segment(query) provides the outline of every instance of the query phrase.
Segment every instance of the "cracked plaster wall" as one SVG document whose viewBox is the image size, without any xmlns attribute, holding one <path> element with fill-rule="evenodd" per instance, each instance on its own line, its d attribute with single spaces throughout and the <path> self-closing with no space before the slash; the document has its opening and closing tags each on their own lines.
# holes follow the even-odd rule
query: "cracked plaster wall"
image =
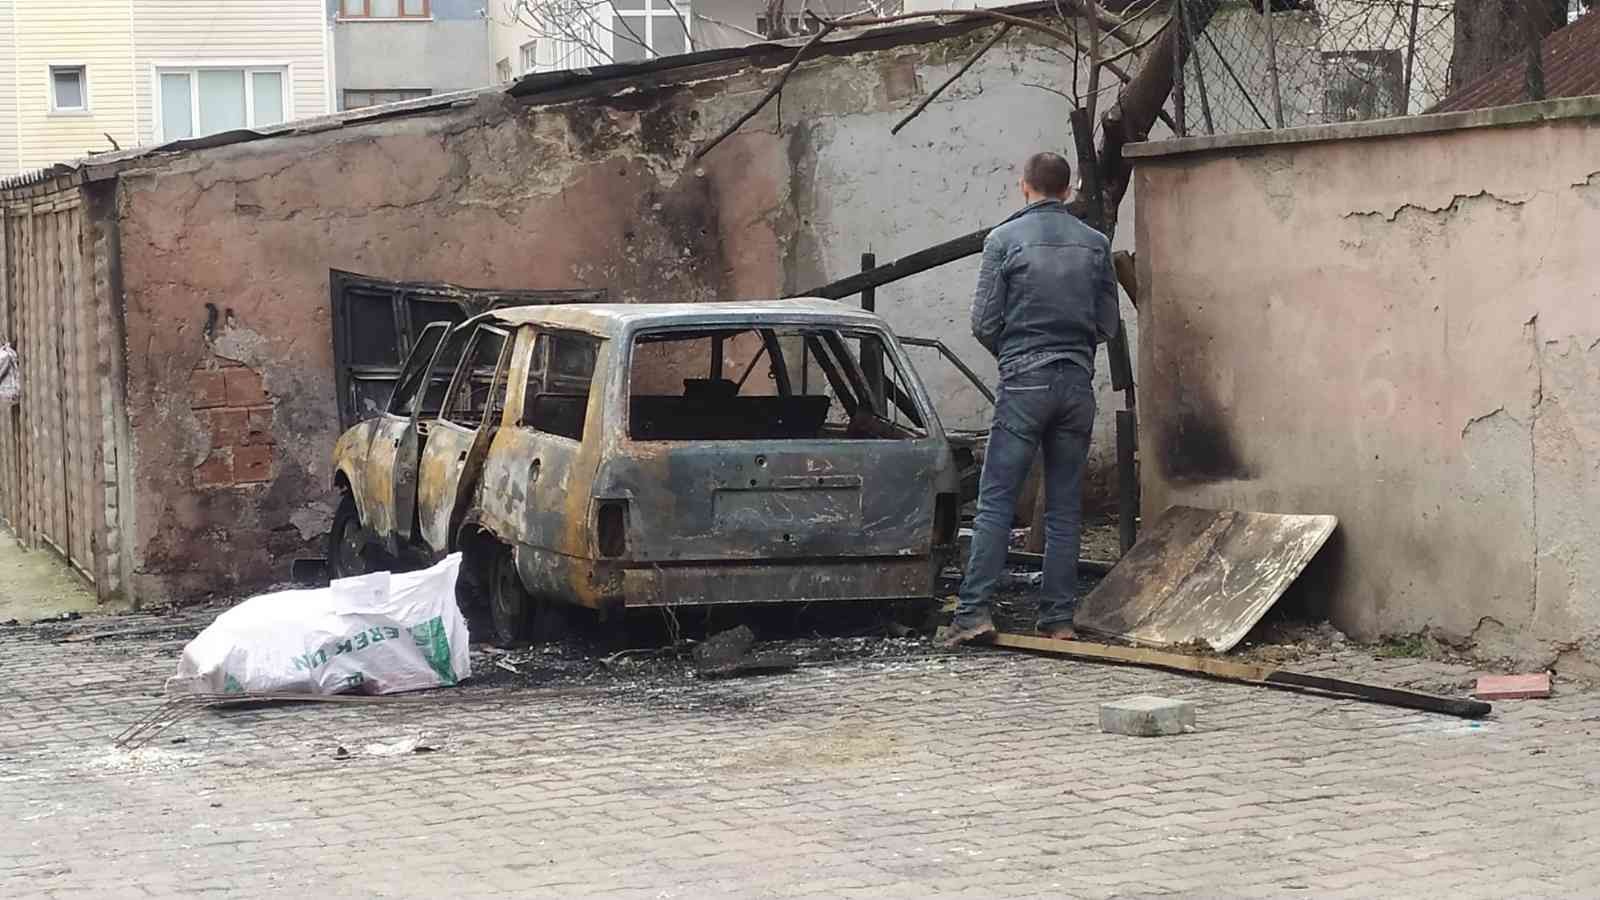
<svg viewBox="0 0 1600 900">
<path fill-rule="evenodd" d="M 1356 141 L 1286 145 L 1142 162 L 1137 177 L 1141 282 L 1151 287 L 1140 336 L 1146 517 L 1179 503 L 1340 516 L 1339 538 L 1309 574 L 1302 597 L 1360 638 L 1425 631 L 1481 654 L 1573 667 L 1600 660 L 1600 368 L 1600 260 L 1592 237 L 1600 231 L 1600 122 L 1571 118 L 1544 124 Z M 1227 465 L 1207 466 L 1221 446 Z"/>
<path fill-rule="evenodd" d="M 185 154 L 122 175 L 118 191 L 136 505 L 131 527 L 136 589 L 145 602 L 235 593 L 285 579 L 294 556 L 315 555 L 332 515 L 329 456 L 337 429 L 327 287 L 330 267 L 401 280 L 443 280 L 476 287 L 531 288 L 605 287 L 617 300 L 772 297 L 850 274 L 868 248 L 886 260 L 996 221 L 1015 207 L 1015 166 L 1028 151 L 1066 143 L 1066 101 L 1023 84 L 1060 78 L 1060 57 L 1022 38 L 1004 43 L 897 138 L 888 129 L 918 97 L 957 66 L 981 35 L 818 61 L 801 67 L 781 98 L 696 165 L 688 153 L 747 107 L 772 75 L 751 72 L 561 105 L 526 107 L 502 95 L 485 95 L 473 106 L 298 137 L 265 140 Z M 966 334 L 974 259 L 879 290 L 879 307 L 900 332 L 943 338 L 993 380 L 993 365 Z M 951 425 L 983 423 L 988 410 L 950 368 L 929 357 L 923 368 Z M 194 378 L 225 384 L 229 371 L 240 380 L 258 374 L 261 395 L 236 408 L 197 393 Z M 1112 443 L 1108 426 L 1097 439 L 1098 470 L 1108 470 Z M 245 409 L 244 431 L 230 428 L 236 409 Z M 209 327 L 208 302 L 220 312 Z"/>
</svg>

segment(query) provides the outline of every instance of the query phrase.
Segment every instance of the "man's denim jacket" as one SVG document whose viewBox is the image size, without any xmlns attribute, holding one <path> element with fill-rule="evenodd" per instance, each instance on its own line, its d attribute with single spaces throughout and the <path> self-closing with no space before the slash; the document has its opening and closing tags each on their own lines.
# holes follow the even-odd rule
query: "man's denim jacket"
<svg viewBox="0 0 1600 900">
<path fill-rule="evenodd" d="M 1001 381 L 1059 359 L 1069 359 L 1093 373 L 1095 345 L 1116 336 L 1120 315 L 1109 243 L 1105 236 L 1082 223 L 1058 200 L 1042 200 L 1029 205 L 991 230 L 986 239 L 971 317 L 973 335 L 997 358 Z"/>
</svg>

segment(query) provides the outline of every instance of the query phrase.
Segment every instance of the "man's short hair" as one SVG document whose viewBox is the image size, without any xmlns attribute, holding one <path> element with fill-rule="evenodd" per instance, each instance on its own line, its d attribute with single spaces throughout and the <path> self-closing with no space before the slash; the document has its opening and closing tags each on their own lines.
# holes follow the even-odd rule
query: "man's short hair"
<svg viewBox="0 0 1600 900">
<path fill-rule="evenodd" d="M 1040 152 L 1027 159 L 1023 173 L 1023 178 L 1027 185 L 1040 194 L 1051 197 L 1065 196 L 1070 188 L 1072 173 L 1071 167 L 1067 160 L 1059 154 L 1051 152 Z"/>
</svg>

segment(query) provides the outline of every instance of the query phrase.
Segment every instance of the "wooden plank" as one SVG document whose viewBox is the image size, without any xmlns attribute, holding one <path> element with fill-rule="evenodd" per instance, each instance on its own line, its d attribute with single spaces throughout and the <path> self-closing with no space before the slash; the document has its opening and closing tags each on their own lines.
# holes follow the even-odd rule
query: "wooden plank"
<svg viewBox="0 0 1600 900">
<path fill-rule="evenodd" d="M 99 527 L 95 549 L 97 558 L 96 579 L 97 593 L 102 601 L 129 596 L 122 549 L 121 487 L 124 474 L 119 465 L 119 436 L 126 423 L 121 396 L 123 352 L 118 304 L 112 299 L 116 296 L 114 247 L 111 228 L 114 217 L 114 194 L 108 191 L 100 194 L 88 193 L 83 221 L 88 249 L 86 259 L 91 273 L 90 286 L 95 319 L 96 393 L 100 454 L 97 469 L 99 484 L 95 497 Z"/>
<path fill-rule="evenodd" d="M 1138 647 L 1127 647 L 1072 640 L 1060 640 L 1036 636 L 1003 633 L 996 636 L 993 647 L 1026 650 L 1095 661 L 1152 668 L 1280 689 L 1326 693 L 1382 704 L 1477 719 L 1493 710 L 1490 704 L 1466 698 L 1452 698 L 1351 680 L 1288 671 L 1267 666 Z"/>
<path fill-rule="evenodd" d="M 94 547 L 95 523 L 99 519 L 93 500 L 97 480 L 94 465 L 97 456 L 94 424 L 96 419 L 93 373 L 93 321 L 83 264 L 84 244 L 81 224 L 83 212 L 75 201 L 60 215 L 65 246 L 66 299 L 69 307 L 70 393 L 67 408 L 70 424 L 71 468 L 70 548 L 73 565 L 93 583 L 95 570 Z"/>
<path fill-rule="evenodd" d="M 37 431 L 42 383 L 37 375 L 38 361 L 43 358 L 44 349 L 39 334 L 42 315 L 39 291 L 39 270 L 43 264 L 40 257 L 38 217 L 28 213 L 23 223 L 24 245 L 23 291 L 21 301 L 25 314 L 26 327 L 22 337 L 25 349 L 18 352 L 23 365 L 24 391 L 22 422 L 23 446 L 26 456 L 23 472 L 26 511 L 23 537 L 27 546 L 36 548 L 43 514 L 38 468 L 40 453 Z"/>
</svg>

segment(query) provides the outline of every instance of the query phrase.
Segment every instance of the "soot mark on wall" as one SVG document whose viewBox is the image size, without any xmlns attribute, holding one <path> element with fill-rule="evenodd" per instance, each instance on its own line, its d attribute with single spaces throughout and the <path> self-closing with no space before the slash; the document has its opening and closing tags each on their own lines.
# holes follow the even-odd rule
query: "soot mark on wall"
<svg viewBox="0 0 1600 900">
<path fill-rule="evenodd" d="M 1166 396 L 1164 405 L 1169 412 L 1163 418 L 1157 435 L 1158 447 L 1157 461 L 1165 478 L 1172 483 L 1191 484 L 1252 479 L 1253 471 L 1243 457 L 1236 443 L 1231 405 L 1221 400 L 1211 379 L 1220 369 L 1209 360 L 1210 339 L 1196 334 L 1191 327 L 1180 332 L 1188 337 L 1173 349 L 1159 387 Z"/>
</svg>

